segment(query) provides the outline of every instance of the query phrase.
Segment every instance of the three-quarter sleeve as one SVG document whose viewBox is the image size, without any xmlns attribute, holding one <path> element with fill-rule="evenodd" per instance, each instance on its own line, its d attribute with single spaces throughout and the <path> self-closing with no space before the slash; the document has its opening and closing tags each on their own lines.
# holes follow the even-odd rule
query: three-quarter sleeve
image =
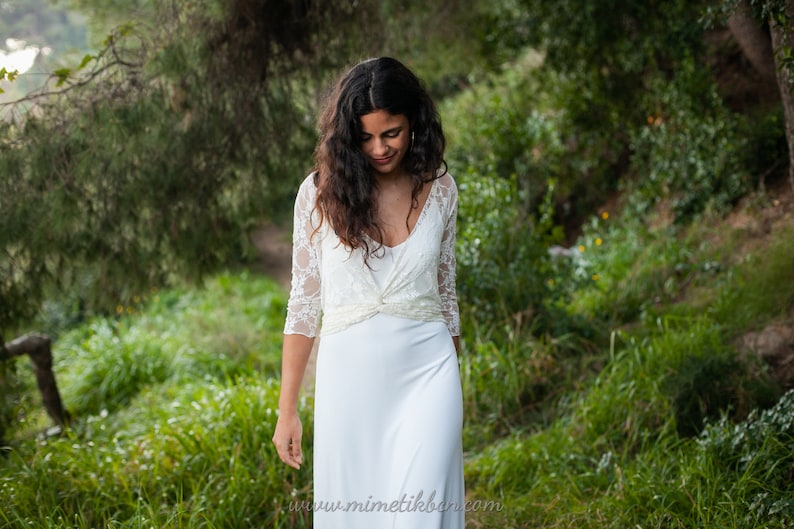
<svg viewBox="0 0 794 529">
<path fill-rule="evenodd" d="M 294 209 L 291 285 L 284 331 L 284 334 L 299 334 L 311 337 L 316 336 L 320 318 L 321 308 L 320 253 L 320 233 L 315 233 L 317 226 L 315 211 L 315 201 L 316 189 L 311 174 L 301 185 L 296 198 Z"/>
<path fill-rule="evenodd" d="M 458 199 L 457 189 L 453 180 L 449 178 L 451 185 L 446 189 L 445 198 L 448 213 L 442 235 L 438 276 L 439 293 L 441 300 L 441 308 L 448 328 L 452 336 L 460 336 L 460 317 L 456 289 L 456 257 L 455 252 Z"/>
</svg>

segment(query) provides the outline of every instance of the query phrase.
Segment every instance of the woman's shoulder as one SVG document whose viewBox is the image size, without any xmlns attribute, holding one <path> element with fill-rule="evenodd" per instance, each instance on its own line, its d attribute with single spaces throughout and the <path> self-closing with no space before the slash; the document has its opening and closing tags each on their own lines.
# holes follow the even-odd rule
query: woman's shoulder
<svg viewBox="0 0 794 529">
<path fill-rule="evenodd" d="M 309 196 L 314 197 L 312 196 L 316 195 L 317 189 L 316 177 L 317 171 L 310 173 L 304 178 L 299 187 L 298 192 L 298 196 L 308 197 Z"/>
<path fill-rule="evenodd" d="M 445 167 L 438 170 L 436 179 L 436 183 L 442 193 L 442 194 L 450 196 L 457 196 L 457 185 L 455 180 Z"/>
<path fill-rule="evenodd" d="M 433 181 L 430 195 L 441 210 L 443 217 L 447 218 L 453 215 L 457 207 L 458 193 L 456 182 L 446 169 L 446 166 L 437 171 L 436 177 Z"/>
<path fill-rule="evenodd" d="M 305 187 L 316 189 L 317 185 L 317 179 L 318 171 L 312 171 L 304 178 L 300 185 L 301 189 Z"/>
</svg>

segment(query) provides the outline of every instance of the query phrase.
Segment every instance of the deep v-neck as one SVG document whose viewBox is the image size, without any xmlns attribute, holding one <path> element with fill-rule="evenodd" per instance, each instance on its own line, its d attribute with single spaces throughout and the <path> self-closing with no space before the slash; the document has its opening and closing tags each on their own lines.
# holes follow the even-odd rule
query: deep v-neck
<svg viewBox="0 0 794 529">
<path fill-rule="evenodd" d="M 438 180 L 438 177 L 431 182 L 431 187 L 426 197 L 416 221 L 413 227 L 409 232 L 405 239 L 398 243 L 392 246 L 387 245 L 381 242 L 373 241 L 392 250 L 398 249 L 407 243 L 412 237 L 419 227 L 426 214 L 427 209 L 436 184 Z"/>
</svg>

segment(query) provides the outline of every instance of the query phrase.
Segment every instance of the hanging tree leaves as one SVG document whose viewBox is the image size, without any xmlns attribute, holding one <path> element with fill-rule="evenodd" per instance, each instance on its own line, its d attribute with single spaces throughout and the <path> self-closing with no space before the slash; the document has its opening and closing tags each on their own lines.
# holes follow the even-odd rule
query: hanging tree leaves
<svg viewBox="0 0 794 529">
<path fill-rule="evenodd" d="M 99 53 L 85 56 L 80 64 L 56 71 L 43 89 L 14 104 L 3 106 L 0 138 L 0 332 L 32 317 L 50 287 L 80 291 L 79 302 L 87 308 L 107 308 L 175 278 L 195 279 L 241 255 L 245 247 L 245 229 L 274 210 L 289 208 L 291 189 L 309 165 L 314 136 L 312 103 L 319 72 L 334 65 L 328 57 L 344 57 L 340 50 L 357 42 L 353 37 L 342 42 L 324 28 L 351 27 L 348 37 L 357 35 L 355 22 L 369 13 L 364 5 L 354 9 L 346 2 L 319 2 L 282 0 L 219 2 L 159 3 L 153 23 L 138 21 L 123 25 L 109 35 Z"/>
</svg>

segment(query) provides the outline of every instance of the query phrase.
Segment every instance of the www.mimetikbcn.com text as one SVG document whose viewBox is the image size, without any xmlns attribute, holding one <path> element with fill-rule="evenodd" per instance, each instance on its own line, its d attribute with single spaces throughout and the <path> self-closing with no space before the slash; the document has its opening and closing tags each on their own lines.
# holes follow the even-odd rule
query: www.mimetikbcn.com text
<svg viewBox="0 0 794 529">
<path fill-rule="evenodd" d="M 363 501 L 344 501 L 340 500 L 332 501 L 319 500 L 315 501 L 291 501 L 289 505 L 289 511 L 357 512 L 387 512 L 391 513 L 412 512 L 436 512 L 459 511 L 463 510 L 467 512 L 482 511 L 502 511 L 502 503 L 488 500 L 467 500 L 463 504 L 442 500 L 435 501 L 435 490 L 425 499 L 422 491 L 414 495 L 403 494 L 399 499 L 389 501 L 375 500 L 371 496 Z"/>
</svg>

